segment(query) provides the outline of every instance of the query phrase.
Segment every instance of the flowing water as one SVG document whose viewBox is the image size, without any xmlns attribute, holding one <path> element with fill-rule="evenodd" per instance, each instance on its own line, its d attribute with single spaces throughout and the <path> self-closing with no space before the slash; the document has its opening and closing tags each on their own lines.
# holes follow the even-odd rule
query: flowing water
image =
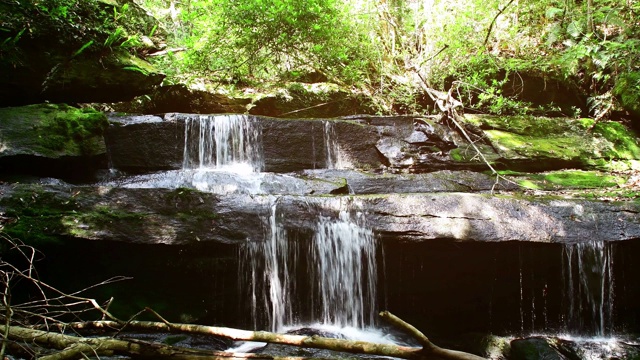
<svg viewBox="0 0 640 360">
<path fill-rule="evenodd" d="M 566 320 L 567 330 L 572 333 L 586 335 L 604 336 L 609 334 L 612 327 L 614 284 L 612 270 L 613 264 L 610 247 L 603 241 L 590 241 L 582 243 L 565 245 L 563 253 L 564 269 L 563 276 L 567 308 Z"/>
<path fill-rule="evenodd" d="M 326 167 L 329 169 L 340 169 L 344 168 L 343 160 L 341 154 L 340 148 L 337 141 L 337 136 L 336 136 L 334 123 L 330 121 L 324 121 L 324 138 L 326 153 Z"/>
<path fill-rule="evenodd" d="M 183 162 L 183 169 L 215 169 L 239 172 L 258 172 L 263 168 L 262 153 L 260 147 L 260 132 L 259 128 L 253 119 L 246 115 L 203 115 L 196 117 L 185 118 L 185 140 Z"/>
<path fill-rule="evenodd" d="M 248 242 L 242 247 L 241 252 L 245 265 L 244 271 L 251 300 L 251 310 L 255 328 L 261 328 L 263 321 L 273 331 L 282 331 L 285 327 L 315 323 L 362 329 L 373 324 L 376 307 L 377 271 L 376 259 L 377 245 L 372 232 L 365 227 L 363 215 L 349 203 L 345 204 L 339 199 L 328 205 L 339 208 L 336 218 L 318 215 L 312 235 L 291 234 L 284 226 L 277 207 L 278 203 L 274 197 L 271 206 L 271 212 L 268 217 L 268 229 L 265 241 Z"/>
</svg>

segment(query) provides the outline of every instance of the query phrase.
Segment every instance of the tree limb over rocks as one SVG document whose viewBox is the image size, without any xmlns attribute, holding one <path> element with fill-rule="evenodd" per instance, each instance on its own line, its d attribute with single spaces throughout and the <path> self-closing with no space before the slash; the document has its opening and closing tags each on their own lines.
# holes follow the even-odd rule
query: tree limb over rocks
<svg viewBox="0 0 640 360">
<path fill-rule="evenodd" d="M 414 327 L 386 311 L 380 314 L 385 320 L 416 338 L 423 347 L 419 348 L 352 340 L 328 338 L 319 336 L 308 336 L 281 334 L 263 331 L 250 331 L 231 328 L 165 322 L 137 321 L 121 322 L 107 320 L 69 323 L 59 326 L 77 331 L 84 330 L 132 330 L 144 332 L 168 332 L 186 334 L 210 335 L 240 341 L 262 342 L 359 354 L 394 357 L 403 359 L 482 360 L 483 358 L 472 354 L 438 347 L 432 343 L 428 338 Z M 103 337 L 86 338 L 16 326 L 0 326 L 0 331 L 8 334 L 8 340 L 32 344 L 63 351 L 40 358 L 48 360 L 57 360 L 74 359 L 81 355 L 99 355 L 152 356 L 158 358 L 185 359 L 219 359 L 226 358 L 278 359 L 280 358 L 264 354 L 242 354 L 220 351 L 181 348 L 164 344 L 123 338 Z"/>
</svg>

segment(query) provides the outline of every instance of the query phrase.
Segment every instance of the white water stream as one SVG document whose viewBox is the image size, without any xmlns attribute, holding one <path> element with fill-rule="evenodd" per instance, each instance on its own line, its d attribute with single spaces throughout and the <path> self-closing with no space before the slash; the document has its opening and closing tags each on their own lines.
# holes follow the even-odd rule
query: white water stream
<svg viewBox="0 0 640 360">
<path fill-rule="evenodd" d="M 352 204 L 344 204 L 338 199 L 328 206 L 337 207 L 338 217 L 318 216 L 313 235 L 304 239 L 291 234 L 284 226 L 277 207 L 277 199 L 273 198 L 268 219 L 269 229 L 265 241 L 247 242 L 241 250 L 246 265 L 243 271 L 248 274 L 248 283 L 254 327 L 260 327 L 262 315 L 266 315 L 266 322 L 271 331 L 280 331 L 291 326 L 314 323 L 361 329 L 373 325 L 376 307 L 377 271 L 376 258 L 377 244 L 372 232 L 364 224 L 363 214 L 354 209 Z"/>
<path fill-rule="evenodd" d="M 202 115 L 197 117 L 192 117 L 185 119 L 185 140 L 183 162 L 183 169 L 215 169 L 241 173 L 258 172 L 263 168 L 262 152 L 260 148 L 260 130 L 248 115 Z"/>
<path fill-rule="evenodd" d="M 608 335 L 612 327 L 614 283 L 612 271 L 613 263 L 609 248 L 604 241 L 589 241 L 581 243 L 565 245 L 563 251 L 565 292 L 567 308 L 567 330 L 573 333 L 588 335 L 603 336 Z"/>
</svg>

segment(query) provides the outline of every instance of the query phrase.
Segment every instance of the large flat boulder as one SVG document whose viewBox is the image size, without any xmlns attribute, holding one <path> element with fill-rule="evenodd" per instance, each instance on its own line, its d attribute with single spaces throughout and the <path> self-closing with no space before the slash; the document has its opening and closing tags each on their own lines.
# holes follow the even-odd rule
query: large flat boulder
<svg viewBox="0 0 640 360">
<path fill-rule="evenodd" d="M 326 119 L 285 119 L 237 114 L 246 117 L 258 133 L 256 147 L 262 149 L 263 171 L 274 172 L 286 172 L 325 168 L 352 169 L 398 173 L 426 173 L 441 170 L 462 170 L 485 171 L 490 170 L 485 160 L 496 169 L 529 172 L 539 172 L 570 168 L 598 170 L 627 170 L 640 168 L 640 149 L 636 135 L 622 124 L 615 122 L 594 122 L 588 119 L 550 118 L 509 116 L 505 117 L 469 115 L 464 118 L 462 124 L 473 145 L 455 125 L 434 118 L 402 116 L 398 117 L 361 116 Z M 149 117 L 112 115 L 108 136 L 114 167 L 139 173 L 164 169 L 181 169 L 184 141 L 184 123 L 217 115 L 180 114 L 170 113 L 161 116 Z M 480 151 L 484 158 L 480 157 L 476 149 Z"/>
<path fill-rule="evenodd" d="M 639 202 L 620 203 L 580 200 L 533 198 L 526 199 L 519 196 L 461 193 L 444 193 L 356 195 L 346 197 L 233 194 L 215 194 L 188 189 L 140 189 L 105 187 L 76 187 L 65 185 L 28 185 L 3 185 L 0 206 L 6 233 L 29 242 L 56 241 L 62 236 L 93 240 L 109 240 L 151 244 L 184 244 L 202 241 L 237 243 L 248 241 L 264 241 L 268 236 L 272 211 L 275 205 L 282 227 L 297 232 L 314 232 L 320 217 L 337 218 L 340 211 L 360 211 L 373 232 L 388 241 L 407 241 L 420 242 L 442 239 L 458 241 L 525 241 L 551 243 L 564 243 L 603 240 L 616 241 L 640 238 Z"/>
</svg>

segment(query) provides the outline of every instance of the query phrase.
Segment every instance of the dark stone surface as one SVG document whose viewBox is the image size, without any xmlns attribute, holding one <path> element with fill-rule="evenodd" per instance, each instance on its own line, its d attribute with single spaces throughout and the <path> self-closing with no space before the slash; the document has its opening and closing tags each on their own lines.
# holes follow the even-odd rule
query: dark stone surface
<svg viewBox="0 0 640 360">
<path fill-rule="evenodd" d="M 567 360 L 567 358 L 550 345 L 546 339 L 542 338 L 527 338 L 525 339 L 518 339 L 511 341 L 511 359 L 516 360 L 538 360 L 542 359 L 555 360 Z"/>
<path fill-rule="evenodd" d="M 111 164 L 114 168 L 135 173 L 169 169 L 181 169 L 183 161 L 185 128 L 184 121 L 180 121 L 171 115 L 163 118 L 156 116 L 128 116 L 124 117 L 110 116 L 111 125 L 105 137 L 109 152 Z"/>
<path fill-rule="evenodd" d="M 193 90 L 182 84 L 168 85 L 159 87 L 151 92 L 148 96 L 126 103 L 113 104 L 113 109 L 116 111 L 132 113 L 153 114 L 160 114 L 172 112 L 203 114 L 228 113 L 245 113 L 247 110 L 247 106 L 251 101 L 250 99 L 236 98 L 232 98 L 224 95 L 212 93 L 200 90 Z"/>
<path fill-rule="evenodd" d="M 16 197 L 25 197 L 24 192 L 49 194 L 50 205 L 56 210 L 51 214 L 57 226 L 51 226 L 50 233 L 58 228 L 59 234 L 97 240 L 112 240 L 152 244 L 183 244 L 201 241 L 215 241 L 225 243 L 238 243 L 249 239 L 262 240 L 273 200 L 277 200 L 277 207 L 283 215 L 283 227 L 311 232 L 315 227 L 319 216 L 337 217 L 337 211 L 345 206 L 341 197 L 234 194 L 219 195 L 181 188 L 175 189 L 148 189 L 97 187 L 82 187 L 74 188 L 32 185 L 12 185 L 2 188 L 5 195 L 1 210 L 27 224 L 36 219 L 16 208 Z M 352 208 L 365 212 L 367 221 L 374 232 L 386 240 L 422 242 L 438 239 L 449 239 L 457 241 L 518 241 L 570 243 L 588 241 L 616 241 L 640 238 L 640 204 L 631 202 L 623 203 L 610 203 L 580 200 L 526 200 L 511 196 L 493 196 L 486 194 L 454 193 L 428 193 L 424 194 L 393 194 L 352 196 L 348 198 Z M 69 204 L 74 205 L 73 212 L 69 212 Z M 36 201 L 29 206 L 38 207 Z"/>
<path fill-rule="evenodd" d="M 164 80 L 165 75 L 160 73 L 147 62 L 120 50 L 108 56 L 99 56 L 88 55 L 76 58 L 57 64 L 50 70 L 42 84 L 40 95 L 41 99 L 56 102 L 85 103 L 108 102 L 127 101 L 137 96 L 149 93 Z"/>
<path fill-rule="evenodd" d="M 286 120 L 274 118 L 257 117 L 257 121 L 261 129 L 264 161 L 264 170 L 272 172 L 288 172 L 309 169 L 326 168 L 326 149 L 324 132 L 325 126 L 324 122 L 320 120 Z"/>
</svg>

